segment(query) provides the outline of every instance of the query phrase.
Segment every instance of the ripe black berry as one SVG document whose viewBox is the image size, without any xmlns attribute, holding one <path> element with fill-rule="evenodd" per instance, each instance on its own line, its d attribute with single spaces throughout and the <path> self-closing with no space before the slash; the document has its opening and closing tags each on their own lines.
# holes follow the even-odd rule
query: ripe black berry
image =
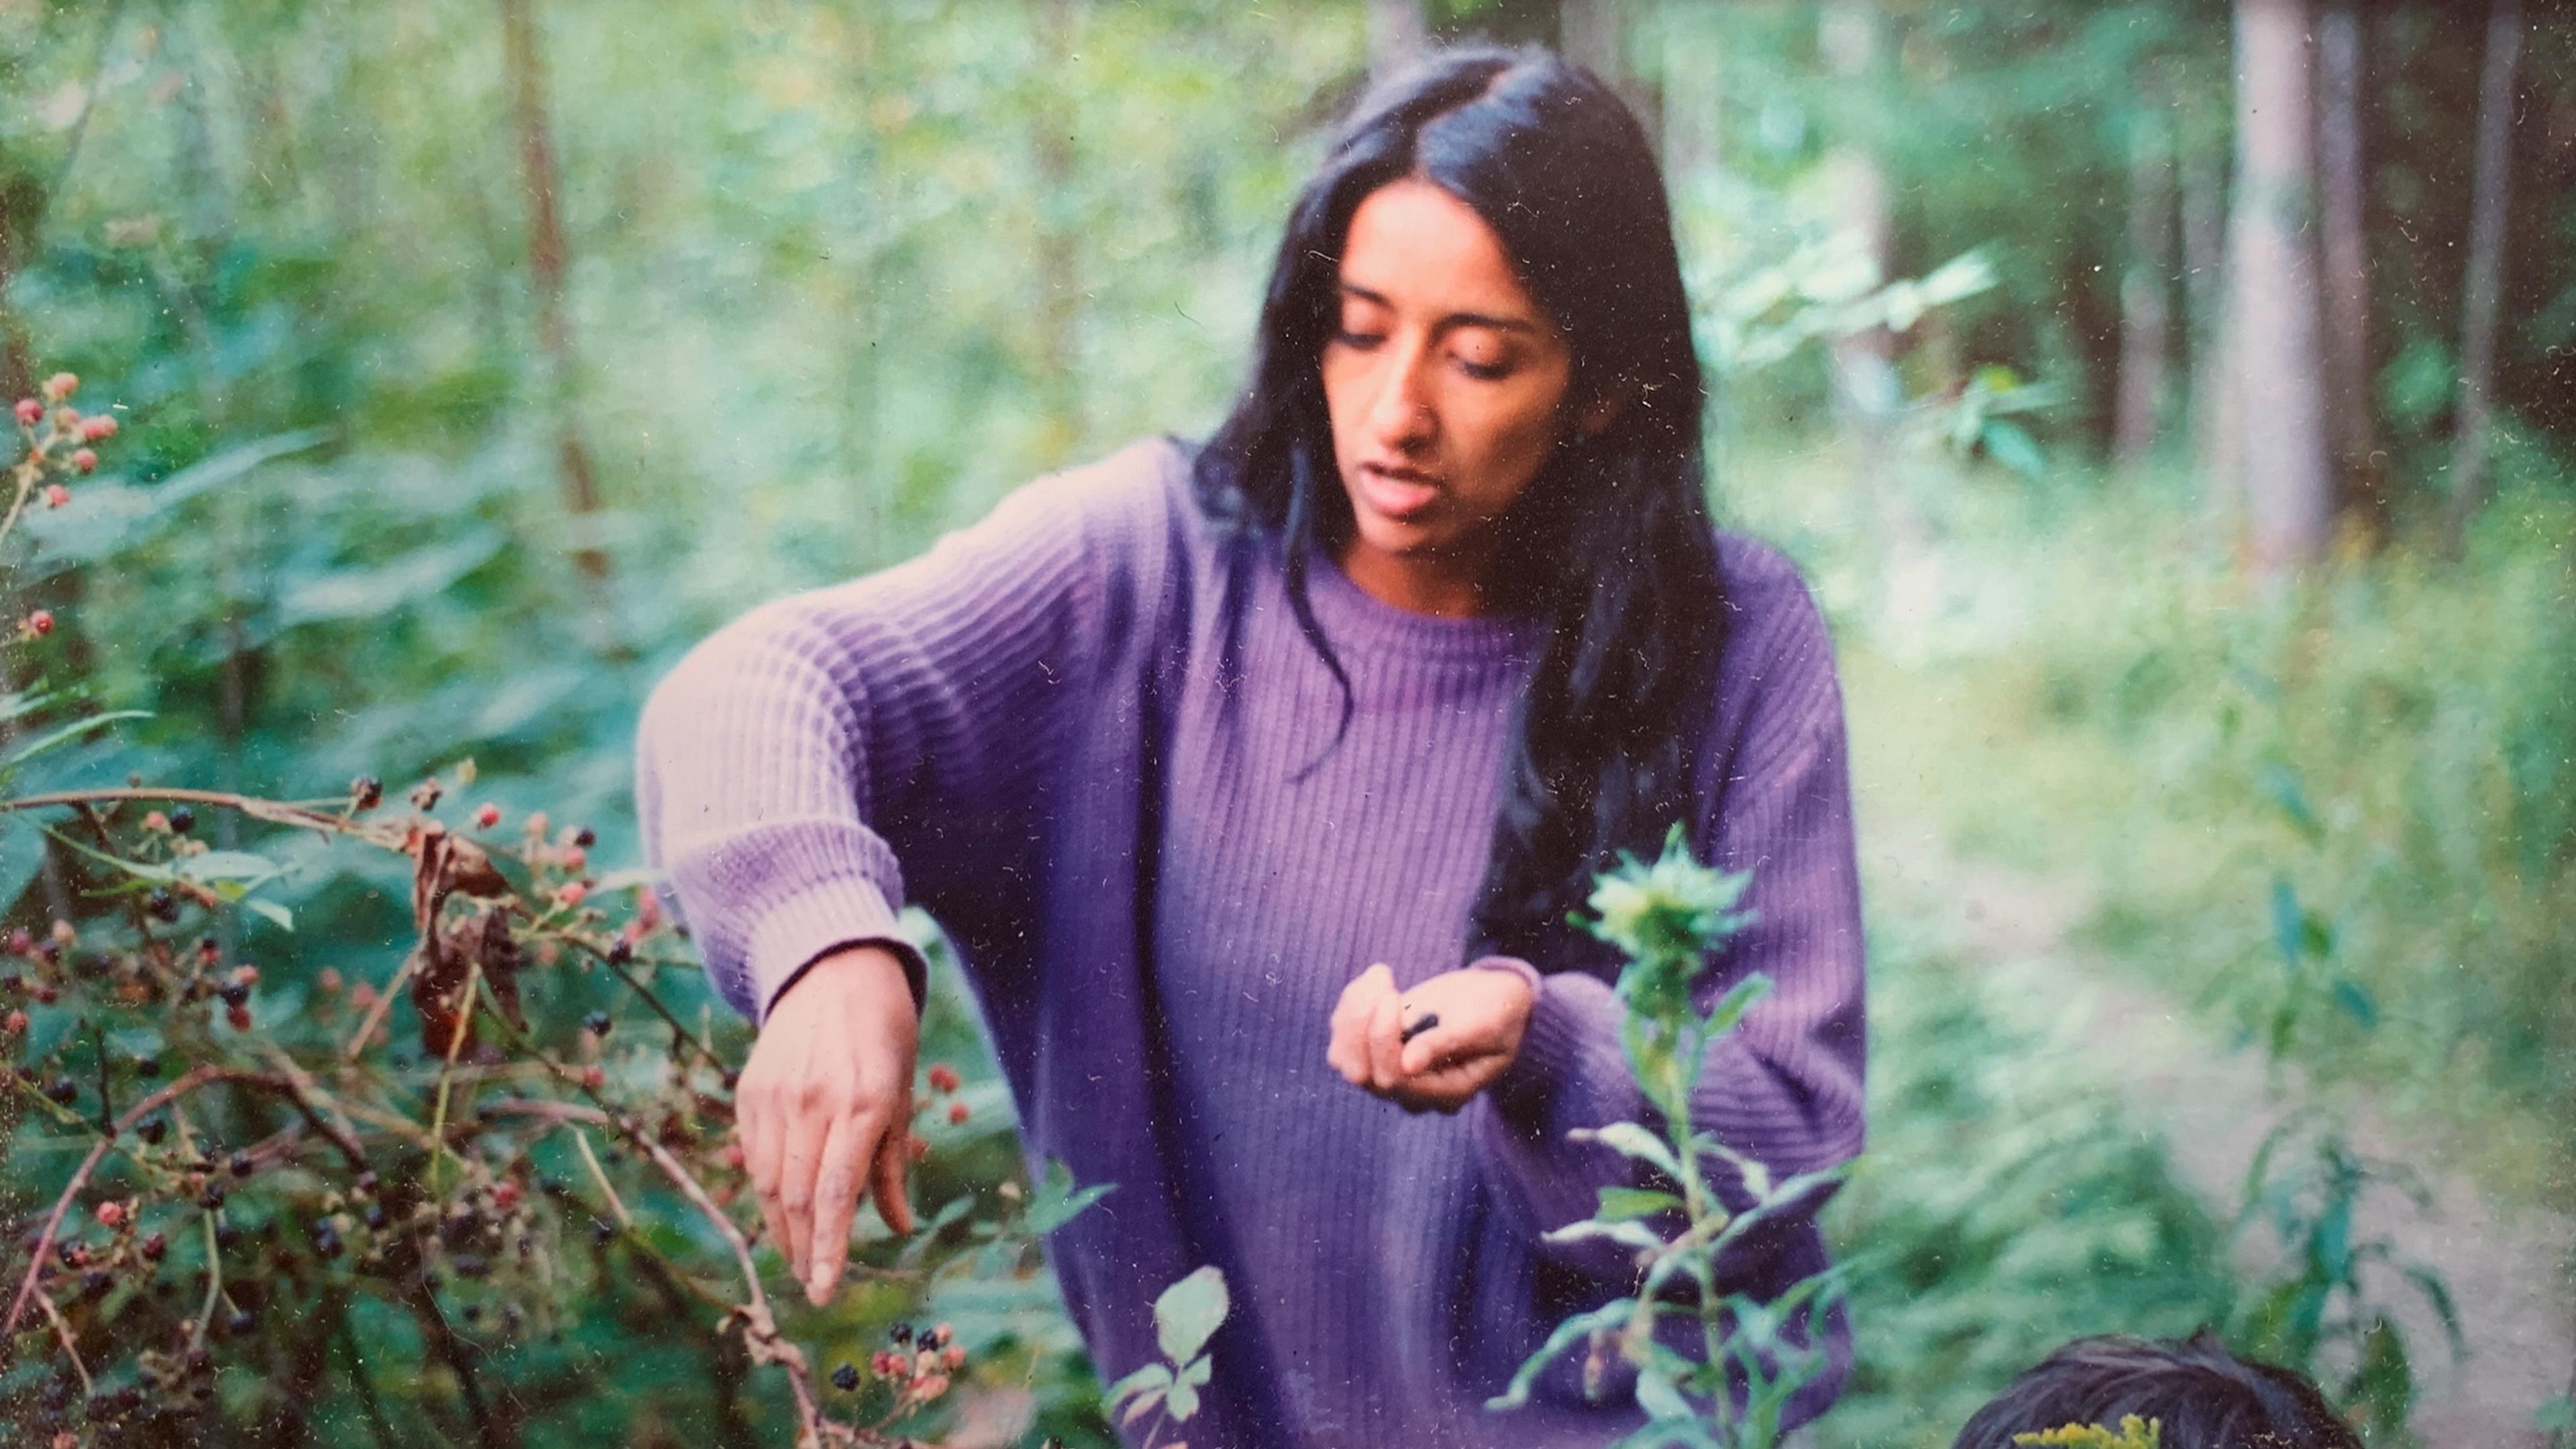
<svg viewBox="0 0 2576 1449">
<path fill-rule="evenodd" d="M 463 1321 L 469 1325 L 478 1324 L 483 1313 L 480 1304 L 468 1304 L 463 1307 L 461 1314 Z"/>
<path fill-rule="evenodd" d="M 247 1152 L 237 1151 L 231 1154 L 227 1164 L 229 1170 L 236 1178 L 246 1178 L 254 1172 L 256 1164 Z"/>
<path fill-rule="evenodd" d="M 167 1135 L 168 1125 L 166 1119 L 155 1117 L 147 1120 L 138 1126 L 138 1134 L 147 1145 L 159 1145 Z"/>
<path fill-rule="evenodd" d="M 389 1220 L 388 1214 L 381 1203 L 370 1202 L 364 1211 L 363 1220 L 370 1229 L 380 1231 L 386 1227 Z"/>
<path fill-rule="evenodd" d="M 146 906 L 151 915 L 166 923 L 175 922 L 180 916 L 180 905 L 175 895 L 165 888 L 156 888 L 147 897 Z"/>
<path fill-rule="evenodd" d="M 218 1250 L 227 1250 L 237 1245 L 240 1240 L 240 1229 L 232 1224 L 226 1223 L 218 1226 L 215 1237 Z"/>
<path fill-rule="evenodd" d="M 196 819 L 192 808 L 182 805 L 169 812 L 168 819 L 172 830 L 179 834 L 186 834 L 193 830 Z"/>
<path fill-rule="evenodd" d="M 227 1331 L 234 1336 L 247 1335 L 255 1325 L 255 1316 L 248 1308 L 236 1308 L 226 1320 Z"/>
<path fill-rule="evenodd" d="M 831 1382 L 835 1388 L 845 1393 L 855 1391 L 860 1384 L 860 1374 L 853 1364 L 845 1361 L 841 1363 L 832 1371 Z"/>
<path fill-rule="evenodd" d="M 221 1181 L 209 1181 L 204 1186 L 198 1198 L 198 1205 L 205 1211 L 217 1211 L 223 1206 L 226 1196 L 226 1187 Z"/>
<path fill-rule="evenodd" d="M 633 948 L 630 942 L 621 938 L 611 944 L 606 957 L 612 964 L 623 965 L 630 963 L 633 958 Z"/>
<path fill-rule="evenodd" d="M 145 1055 L 136 1061 L 136 1072 L 145 1079 L 156 1079 L 163 1073 L 163 1063 L 157 1055 Z"/>
<path fill-rule="evenodd" d="M 594 1035 L 603 1036 L 610 1031 L 612 1023 L 609 1014 L 604 1011 L 592 1011 L 584 1019 L 584 1028 Z"/>
<path fill-rule="evenodd" d="M 914 1334 L 913 1326 L 909 1322 L 897 1321 L 890 1330 L 890 1336 L 893 1342 L 899 1345 L 908 1345 L 912 1342 Z"/>
<path fill-rule="evenodd" d="M 46 1089 L 47 1097 L 58 1104 L 69 1105 L 78 1099 L 79 1091 L 77 1084 L 70 1077 L 62 1077 L 49 1084 Z"/>
<path fill-rule="evenodd" d="M 226 982 L 218 988 L 217 994 L 227 1007 L 238 1007 L 246 1004 L 251 993 L 248 985 L 238 982 Z"/>
<path fill-rule="evenodd" d="M 581 827 L 573 837 L 573 844 L 585 850 L 595 845 L 596 841 L 595 831 L 587 827 Z"/>
<path fill-rule="evenodd" d="M 344 1247 L 341 1237 L 333 1225 L 326 1221 L 318 1225 L 314 1233 L 314 1247 L 318 1255 L 326 1260 L 336 1259 L 342 1254 Z"/>
<path fill-rule="evenodd" d="M 382 798 L 382 783 L 373 776 L 362 775 L 352 780 L 350 788 L 353 804 L 357 810 L 372 809 L 380 803 Z"/>
</svg>

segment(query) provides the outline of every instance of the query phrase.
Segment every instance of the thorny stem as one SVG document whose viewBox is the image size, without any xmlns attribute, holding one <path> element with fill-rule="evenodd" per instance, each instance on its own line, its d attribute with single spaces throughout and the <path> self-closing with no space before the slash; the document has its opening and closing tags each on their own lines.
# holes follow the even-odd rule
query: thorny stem
<svg viewBox="0 0 2576 1449">
<path fill-rule="evenodd" d="M 73 1337 L 51 1296 L 39 1289 L 35 1296 L 52 1326 L 82 1385 L 84 1397 L 94 1392 L 94 1385 L 77 1350 Z"/>
</svg>

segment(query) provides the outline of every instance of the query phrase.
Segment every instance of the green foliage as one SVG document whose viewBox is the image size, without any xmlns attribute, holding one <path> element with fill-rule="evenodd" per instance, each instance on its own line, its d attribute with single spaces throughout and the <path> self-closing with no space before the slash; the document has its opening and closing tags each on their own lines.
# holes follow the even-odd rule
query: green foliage
<svg viewBox="0 0 2576 1449">
<path fill-rule="evenodd" d="M 1152 1444 L 1163 1424 L 1186 1424 L 1200 1409 L 1199 1391 L 1212 1379 L 1213 1360 L 1202 1350 L 1229 1313 L 1230 1302 L 1223 1274 L 1212 1266 L 1203 1266 L 1166 1288 L 1153 1305 L 1159 1345 L 1167 1362 L 1146 1364 L 1107 1390 L 1106 1405 L 1122 1424 L 1131 1426 L 1151 1414 L 1156 1416 L 1145 1437 Z"/>
</svg>

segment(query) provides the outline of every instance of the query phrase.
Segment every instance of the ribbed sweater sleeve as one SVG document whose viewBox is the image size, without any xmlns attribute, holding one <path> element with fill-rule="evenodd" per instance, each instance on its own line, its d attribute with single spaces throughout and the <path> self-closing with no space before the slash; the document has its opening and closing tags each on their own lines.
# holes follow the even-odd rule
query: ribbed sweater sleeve
<svg viewBox="0 0 2576 1449">
<path fill-rule="evenodd" d="M 758 1020 L 802 968 L 841 945 L 883 943 L 905 956 L 919 1002 L 923 965 L 894 929 L 906 893 L 902 867 L 976 860 L 979 844 L 1030 833 L 1025 810 L 1062 734 L 1060 714 L 1084 696 L 1107 633 L 1123 625 L 1114 573 L 1158 486 L 1134 449 L 1098 466 L 1029 483 L 971 528 L 950 534 L 917 559 L 853 582 L 793 596 L 758 608 L 700 644 L 651 693 L 638 728 L 638 804 L 648 862 L 662 869 L 724 999 Z"/>
<path fill-rule="evenodd" d="M 1841 703 L 1824 622 L 1794 575 L 1764 580 L 1765 604 L 1745 610 L 1720 689 L 1746 699 L 1720 779 L 1705 791 L 1692 839 L 1701 858 L 1723 869 L 1752 872 L 1745 900 L 1753 921 L 1723 944 L 1694 989 L 1703 1010 L 1751 972 L 1770 976 L 1775 988 L 1710 1055 L 1692 1100 L 1693 1125 L 1781 1177 L 1836 1165 L 1859 1153 L 1863 1132 L 1862 930 Z M 1482 1159 L 1542 1232 L 1593 1214 L 1599 1186 L 1642 1182 L 1632 1163 L 1606 1149 L 1569 1142 L 1571 1129 L 1656 1118 L 1630 1074 L 1619 1043 L 1623 1012 L 1608 981 L 1586 970 L 1536 972 L 1539 994 L 1519 1056 L 1474 1112 L 1473 1136 Z M 1597 1242 L 1553 1255 L 1609 1277 L 1624 1272 L 1624 1253 Z M 1789 1228 L 1824 1200 L 1819 1192 L 1777 1220 Z M 1740 1207 L 1747 1199 L 1732 1172 L 1713 1185 Z M 1491 957 L 1476 963 L 1510 970 L 1530 967 L 1514 957 Z"/>
</svg>

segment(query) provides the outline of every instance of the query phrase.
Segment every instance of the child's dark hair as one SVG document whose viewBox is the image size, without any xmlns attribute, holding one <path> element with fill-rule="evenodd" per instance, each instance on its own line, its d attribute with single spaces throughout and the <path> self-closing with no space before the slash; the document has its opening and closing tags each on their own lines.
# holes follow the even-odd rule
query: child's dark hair
<svg viewBox="0 0 2576 1449">
<path fill-rule="evenodd" d="M 1968 1421 L 1952 1449 L 2014 1449 L 2015 1436 L 2082 1424 L 2116 1427 L 2124 1415 L 2159 1421 L 2161 1449 L 2361 1449 L 2360 1439 L 2308 1380 L 2291 1371 L 2239 1358 L 2206 1328 L 2185 1340 L 2150 1340 L 2120 1335 L 2072 1340 L 2023 1375 Z"/>
</svg>

